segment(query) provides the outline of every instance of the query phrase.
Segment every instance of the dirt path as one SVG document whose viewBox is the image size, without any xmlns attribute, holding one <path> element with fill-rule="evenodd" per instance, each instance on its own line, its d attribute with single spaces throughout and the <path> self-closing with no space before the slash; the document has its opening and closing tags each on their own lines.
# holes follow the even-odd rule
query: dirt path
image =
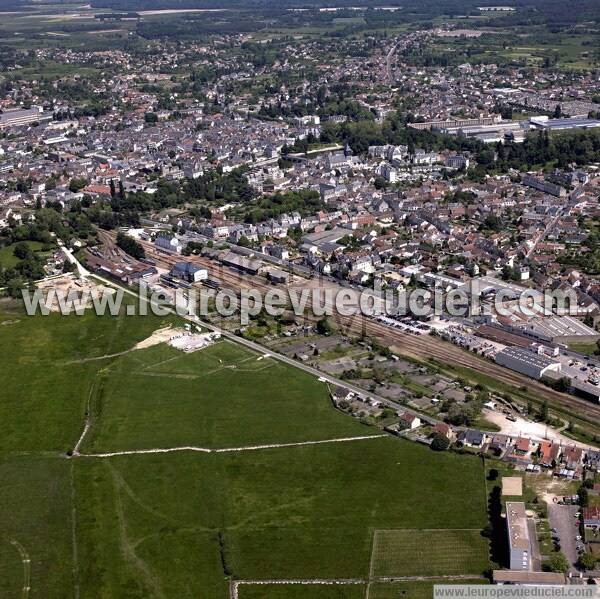
<svg viewBox="0 0 600 599">
<path fill-rule="evenodd" d="M 63 365 L 67 366 L 75 364 L 79 364 L 91 362 L 104 360 L 122 356 L 127 354 L 135 350 L 135 347 L 130 349 L 116 353 L 79 359 L 66 362 Z"/>
<path fill-rule="evenodd" d="M 22 561 L 23 567 L 23 578 L 22 599 L 28 599 L 31 586 L 31 560 L 29 554 L 21 543 L 14 539 L 10 539 L 10 543 L 17 549 L 20 555 Z"/>
<path fill-rule="evenodd" d="M 139 571 L 149 588 L 151 588 L 157 598 L 164 599 L 166 596 L 162 590 L 158 579 L 144 560 L 137 555 L 134 544 L 128 534 L 127 525 L 121 492 L 121 485 L 119 480 L 115 475 L 115 471 L 111 467 L 115 494 L 115 505 L 119 524 L 120 540 L 121 549 L 123 554 L 130 563 Z"/>
<path fill-rule="evenodd" d="M 104 458 L 132 455 L 139 455 L 183 452 L 187 451 L 191 452 L 210 453 L 230 453 L 271 449 L 337 443 L 341 443 L 381 438 L 389 438 L 388 434 L 370 435 L 310 441 L 274 444 L 268 444 L 215 449 L 193 446 L 187 446 L 168 448 L 157 448 L 137 450 L 126 450 L 113 452 L 84 454 L 73 452 L 73 457 Z"/>
<path fill-rule="evenodd" d="M 73 455 L 79 455 L 79 452 L 85 438 L 91 426 L 92 420 L 91 413 L 92 405 L 91 407 L 93 393 L 95 391 L 98 379 L 98 373 L 92 382 L 90 388 L 86 404 L 85 415 L 84 428 L 72 452 Z"/>
<path fill-rule="evenodd" d="M 442 583 L 449 580 L 487 580 L 485 576 L 479 575 L 467 574 L 463 575 L 414 576 L 382 577 L 378 577 L 366 579 L 288 579 L 254 580 L 241 580 L 231 581 L 230 586 L 230 599 L 239 599 L 239 586 L 280 585 L 326 585 L 330 586 L 363 585 L 369 584 L 372 582 L 382 583 L 432 581 L 438 581 Z"/>
</svg>

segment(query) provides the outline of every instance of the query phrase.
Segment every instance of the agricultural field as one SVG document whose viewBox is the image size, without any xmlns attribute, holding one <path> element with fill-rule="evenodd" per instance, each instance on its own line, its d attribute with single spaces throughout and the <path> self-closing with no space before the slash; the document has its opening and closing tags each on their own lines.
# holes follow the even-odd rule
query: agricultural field
<svg viewBox="0 0 600 599">
<path fill-rule="evenodd" d="M 239 599 L 274 598 L 359 599 L 372 587 L 371 597 L 387 596 L 370 574 L 375 531 L 417 529 L 440 547 L 435 573 L 480 576 L 487 567 L 488 549 L 479 532 L 487 523 L 483 464 L 475 457 L 435 453 L 422 446 L 387 436 L 333 409 L 325 384 L 302 372 L 225 341 L 188 355 L 163 345 L 128 352 L 137 343 L 173 320 L 153 317 L 25 316 L 11 303 L 0 307 L 0 345 L 8 366 L 2 373 L 0 475 L 2 479 L 0 526 L 0 597 L 21 598 L 23 586 L 31 586 L 29 598 L 98 597 L 160 597 L 229 598 L 231 581 L 238 581 Z M 337 581 L 351 578 L 356 584 L 252 584 L 256 581 Z M 77 456 L 67 457 L 82 433 L 88 410 L 91 424 Z M 473 536 L 448 535 L 442 529 L 470 529 Z M 444 563 L 443 552 L 451 544 L 456 561 Z M 392 548 L 400 554 L 402 543 Z"/>
<path fill-rule="evenodd" d="M 290 585 L 257 585 L 239 586 L 239 599 L 353 599 L 363 599 L 365 596 L 366 586 L 362 584 L 326 585 L 304 585 L 300 584 Z"/>
<path fill-rule="evenodd" d="M 480 574 L 486 569 L 488 561 L 486 556 L 487 540 L 483 538 L 479 529 L 441 529 L 439 530 L 377 530 L 374 537 L 372 561 L 372 575 L 379 577 L 390 577 L 416 575 L 439 576 L 457 574 Z"/>
<path fill-rule="evenodd" d="M 486 580 L 478 579 L 466 579 L 454 580 L 445 578 L 436 580 L 426 581 L 395 582 L 377 583 L 372 584 L 369 588 L 367 599 L 396 599 L 405 597 L 409 599 L 431 599 L 433 595 L 433 589 L 436 584 L 448 585 L 455 584 L 461 584 L 474 585 L 487 584 Z"/>
<path fill-rule="evenodd" d="M 519 62 L 535 67 L 542 66 L 548 59 L 558 68 L 564 70 L 573 70 L 591 68 L 598 65 L 600 57 L 596 50 L 598 40 L 596 35 L 582 32 L 574 35 L 559 34 L 550 36 L 542 30 L 537 30 L 531 34 L 516 35 L 504 31 L 482 30 L 483 36 L 474 38 L 438 38 L 431 48 L 437 53 L 453 58 L 501 64 Z"/>
</svg>

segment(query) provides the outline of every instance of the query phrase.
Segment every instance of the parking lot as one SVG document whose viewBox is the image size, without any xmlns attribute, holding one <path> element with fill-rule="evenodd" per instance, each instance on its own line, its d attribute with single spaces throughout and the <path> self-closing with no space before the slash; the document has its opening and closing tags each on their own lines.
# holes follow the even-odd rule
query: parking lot
<svg viewBox="0 0 600 599">
<path fill-rule="evenodd" d="M 579 520 L 576 516 L 580 508 L 576 505 L 564 505 L 552 504 L 548 506 L 548 518 L 552 532 L 553 538 L 557 538 L 560 544 L 560 551 L 562 551 L 572 566 L 576 564 L 578 557 L 577 545 L 582 546 L 584 542 L 575 539 L 579 534 Z"/>
<path fill-rule="evenodd" d="M 585 383 L 599 387 L 600 387 L 600 368 L 596 362 L 590 358 L 585 360 L 576 358 L 569 356 L 561 355 L 560 357 L 562 373 L 573 380 L 577 379 Z"/>
<path fill-rule="evenodd" d="M 409 317 L 398 317 L 394 318 L 382 315 L 375 319 L 382 323 L 395 328 L 401 329 L 406 332 L 417 335 L 421 335 L 428 334 L 431 330 L 431 326 L 422 322 L 417 321 Z"/>
</svg>

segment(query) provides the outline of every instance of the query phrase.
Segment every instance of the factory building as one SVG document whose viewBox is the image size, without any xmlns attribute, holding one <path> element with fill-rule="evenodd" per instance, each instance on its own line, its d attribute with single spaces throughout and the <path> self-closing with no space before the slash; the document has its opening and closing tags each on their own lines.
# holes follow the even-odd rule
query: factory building
<svg viewBox="0 0 600 599">
<path fill-rule="evenodd" d="M 527 127 L 521 122 L 513 121 L 507 122 L 497 122 L 492 124 L 472 126 L 454 126 L 446 127 L 440 131 L 452 135 L 458 135 L 466 137 L 473 137 L 488 143 L 503 141 L 508 138 L 513 139 L 520 137 L 520 141 L 523 138 Z"/>
<path fill-rule="evenodd" d="M 533 129 L 553 131 L 559 130 L 580 129 L 584 129 L 600 127 L 600 120 L 583 117 L 562 118 L 556 119 L 550 119 L 546 116 L 537 116 L 529 119 L 530 124 Z"/>
<path fill-rule="evenodd" d="M 506 514 L 510 556 L 510 570 L 528 571 L 531 570 L 531 563 L 532 555 L 531 542 L 527 520 L 525 505 L 523 502 L 506 502 Z"/>
<path fill-rule="evenodd" d="M 548 372 L 561 372 L 561 366 L 560 362 L 526 349 L 515 347 L 507 347 L 496 354 L 495 360 L 498 364 L 525 375 L 535 379 L 540 379 Z"/>
<path fill-rule="evenodd" d="M 524 334 L 539 340 L 550 343 L 567 345 L 573 343 L 592 343 L 597 342 L 600 338 L 600 334 L 596 331 L 586 325 L 581 321 L 571 316 L 550 316 L 548 317 L 539 317 L 531 319 L 522 329 Z"/>
<path fill-rule="evenodd" d="M 441 130 L 449 128 L 455 128 L 475 126 L 480 126 L 493 125 L 500 120 L 500 116 L 489 116 L 491 117 L 472 118 L 445 120 L 430 121 L 409 123 L 408 127 L 419 130 Z"/>
</svg>

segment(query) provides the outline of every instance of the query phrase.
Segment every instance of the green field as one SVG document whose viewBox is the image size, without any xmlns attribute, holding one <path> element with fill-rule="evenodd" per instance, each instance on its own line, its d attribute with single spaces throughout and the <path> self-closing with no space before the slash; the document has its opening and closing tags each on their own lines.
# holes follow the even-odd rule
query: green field
<svg viewBox="0 0 600 599">
<path fill-rule="evenodd" d="M 144 593 L 151 593 L 155 582 L 169 596 L 207 596 L 205 588 L 223 589 L 226 571 L 240 580 L 368 577 L 372 531 L 388 525 L 399 526 L 443 527 L 447 524 L 481 527 L 485 520 L 481 470 L 477 459 L 446 455 L 441 457 L 419 446 L 389 438 L 368 441 L 222 454 L 156 454 L 75 461 L 79 560 L 86 568 L 80 572 L 81 588 L 93 596 L 96 589 L 104 589 L 106 596 L 114 596 L 128 580 L 135 580 Z M 432 481 L 418 479 L 418 472 L 432 473 L 438 469 L 442 472 Z M 482 543 L 479 564 L 486 564 L 487 548 Z M 463 488 L 480 490 L 470 498 L 463 497 Z M 198 579 L 188 580 L 185 572 L 198 571 Z M 464 573 L 475 572 L 470 562 Z M 173 552 L 178 559 L 166 559 Z"/>
<path fill-rule="evenodd" d="M 4 358 L 3 367 L 0 371 L 0 386 L 3 395 L 0 404 L 0 422 L 2 426 L 0 438 L 0 451 L 66 451 L 72 448 L 81 433 L 86 402 L 97 375 L 111 361 L 76 362 L 84 359 L 124 351 L 150 335 L 156 329 L 166 322 L 156 317 L 128 318 L 124 316 L 99 318 L 90 313 L 80 316 L 66 317 L 57 315 L 26 317 L 19 308 L 0 308 L 0 353 Z"/>
<path fill-rule="evenodd" d="M 382 577 L 394 577 L 415 575 L 438 576 L 462 574 L 483 574 L 489 565 L 486 553 L 488 546 L 487 540 L 483 538 L 479 529 L 444 530 L 379 530 L 375 532 L 372 561 L 372 575 Z"/>
<path fill-rule="evenodd" d="M 0 248 L 0 268 L 11 268 L 17 265 L 19 260 L 14 254 L 14 250 L 16 243 L 11 245 L 5 246 Z M 29 241 L 28 240 L 27 245 L 35 252 L 41 251 L 44 246 L 41 242 Z"/>
<path fill-rule="evenodd" d="M 7 368 L 1 371 L 0 503 L 0 597 L 18 598 L 29 575 L 32 598 L 95 597 L 159 597 L 228 598 L 230 581 L 358 579 L 358 585 L 240 585 L 240 598 L 363 598 L 370 573 L 374 531 L 408 529 L 480 529 L 487 524 L 483 464 L 475 457 L 436 453 L 420 445 L 390 437 L 255 449 L 255 445 L 295 443 L 374 435 L 379 432 L 335 411 L 329 400 L 327 386 L 306 374 L 225 341 L 188 355 L 162 345 L 121 354 L 169 320 L 151 317 L 25 317 L 14 307 L 4 306 L 0 315 L 0 344 Z M 451 537 L 453 550 L 464 553 L 463 568 L 439 566 L 438 571 L 478 574 L 487 562 L 487 545 Z M 206 453 L 189 451 L 96 457 L 84 454 L 155 448 L 179 448 L 190 445 L 237 450 Z M 66 457 L 82 432 L 89 398 L 93 420 L 80 457 Z M 436 540 L 442 547 L 447 534 L 439 532 Z M 476 544 L 481 553 L 475 557 L 470 551 Z"/>
<path fill-rule="evenodd" d="M 433 596 L 433 589 L 436 584 L 441 584 L 445 585 L 454 584 L 487 584 L 485 580 L 479 579 L 464 579 L 458 580 L 440 579 L 436 581 L 416 581 L 404 582 L 382 583 L 373 583 L 369 589 L 368 599 L 431 599 Z"/>
<path fill-rule="evenodd" d="M 31 596 L 42 597 L 60 597 L 71 596 L 73 587 L 73 575 L 70 464 L 64 459 L 34 455 L 21 456 L 0 456 L 0 504 L 2 508 L 0 512 L 0 596 L 4 599 L 19 599 L 24 585 L 24 559 L 30 559 Z M 24 550 L 22 556 L 17 544 Z"/>
<path fill-rule="evenodd" d="M 366 586 L 359 584 L 335 585 L 281 585 L 257 585 L 241 586 L 239 590 L 239 599 L 363 599 L 365 596 Z"/>
<path fill-rule="evenodd" d="M 599 349 L 597 343 L 573 343 L 569 345 L 569 349 L 576 352 L 587 355 L 594 355 Z"/>
<path fill-rule="evenodd" d="M 203 351 L 186 354 L 164 345 L 129 354 L 102 372 L 95 390 L 94 412 L 101 415 L 92 429 L 89 443 L 84 446 L 84 450 L 96 452 L 190 445 L 213 448 L 326 439 L 335 431 L 335 436 L 369 434 L 375 431 L 357 426 L 355 422 L 331 408 L 327 400 L 327 386 L 310 375 L 226 342 L 221 342 Z"/>
</svg>

